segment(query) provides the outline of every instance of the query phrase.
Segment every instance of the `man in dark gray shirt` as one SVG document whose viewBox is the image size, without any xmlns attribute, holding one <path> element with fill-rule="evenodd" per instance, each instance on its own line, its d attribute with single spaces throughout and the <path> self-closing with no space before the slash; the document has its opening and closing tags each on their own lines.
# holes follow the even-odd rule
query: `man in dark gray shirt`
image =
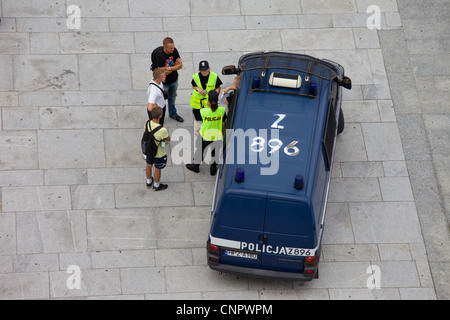
<svg viewBox="0 0 450 320">
<path fill-rule="evenodd" d="M 184 121 L 182 117 L 177 114 L 177 110 L 175 106 L 178 84 L 178 73 L 177 71 L 183 68 L 182 61 L 178 51 L 175 47 L 173 39 L 167 36 L 163 41 L 163 46 L 158 47 L 153 51 L 151 56 L 152 62 L 151 70 L 155 70 L 156 68 L 160 68 L 164 69 L 166 75 L 166 79 L 164 82 L 164 88 L 168 93 L 168 102 L 169 116 L 177 121 L 182 122 Z"/>
</svg>

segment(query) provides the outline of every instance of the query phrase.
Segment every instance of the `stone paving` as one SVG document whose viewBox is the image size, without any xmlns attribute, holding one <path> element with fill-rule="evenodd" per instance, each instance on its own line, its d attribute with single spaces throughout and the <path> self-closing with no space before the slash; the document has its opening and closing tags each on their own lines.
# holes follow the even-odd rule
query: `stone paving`
<svg viewBox="0 0 450 320">
<path fill-rule="evenodd" d="M 431 6 L 422 1 L 368 0 L 285 0 L 281 1 L 255 0 L 206 1 L 172 0 L 169 7 L 162 1 L 126 0 L 104 1 L 94 0 L 0 0 L 0 299 L 58 299 L 62 298 L 119 299 L 450 299 L 450 251 L 447 216 L 449 205 L 449 137 L 448 96 L 449 90 L 448 1 L 442 0 Z M 161 179 L 170 185 L 166 191 L 156 193 L 145 188 L 145 165 L 138 145 L 146 115 L 146 90 L 150 78 L 150 53 L 167 35 L 173 38 L 185 65 L 180 72 L 177 107 L 185 122 L 181 124 L 167 117 L 166 124 L 172 134 L 178 127 L 192 131 L 193 117 L 189 106 L 190 80 L 200 60 L 208 60 L 213 71 L 220 72 L 223 65 L 236 64 L 239 57 L 246 52 L 277 50 L 303 53 L 340 62 L 353 82 L 353 90 L 344 92 L 345 131 L 338 138 L 326 219 L 319 279 L 307 283 L 263 280 L 216 273 L 206 266 L 205 244 L 207 239 L 214 181 L 204 165 L 200 174 L 194 174 L 170 159 Z M 378 5 L 380 30 L 369 29 L 367 23 L 373 13 L 366 10 L 371 5 Z M 81 12 L 80 29 L 70 29 L 73 15 L 66 7 L 76 5 Z M 80 287 L 71 287 L 67 281 L 77 274 L 71 266 L 79 268 Z M 232 84 L 232 76 L 221 76 L 225 87 Z M 429 15 L 436 18 L 436 24 L 428 22 Z M 430 47 L 435 58 L 429 59 Z"/>
</svg>

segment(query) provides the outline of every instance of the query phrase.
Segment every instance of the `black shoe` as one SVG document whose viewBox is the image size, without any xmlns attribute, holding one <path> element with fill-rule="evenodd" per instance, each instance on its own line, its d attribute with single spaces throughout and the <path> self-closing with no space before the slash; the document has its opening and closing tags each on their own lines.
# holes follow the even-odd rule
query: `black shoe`
<svg viewBox="0 0 450 320">
<path fill-rule="evenodd" d="M 153 190 L 156 191 L 164 190 L 168 188 L 168 185 L 166 184 L 160 183 L 158 187 L 153 186 Z"/>
<path fill-rule="evenodd" d="M 197 164 L 187 164 L 186 167 L 187 169 L 196 173 L 199 173 L 199 165 Z"/>
<path fill-rule="evenodd" d="M 216 173 L 217 171 L 217 165 L 218 164 L 214 163 L 210 166 L 210 173 L 213 177 Z"/>
<path fill-rule="evenodd" d="M 154 181 L 154 180 L 152 177 L 150 184 L 146 182 L 146 185 L 149 190 L 152 186 Z"/>
<path fill-rule="evenodd" d="M 170 116 L 171 118 L 179 122 L 184 122 L 184 120 L 181 116 L 177 115 L 173 116 Z"/>
</svg>

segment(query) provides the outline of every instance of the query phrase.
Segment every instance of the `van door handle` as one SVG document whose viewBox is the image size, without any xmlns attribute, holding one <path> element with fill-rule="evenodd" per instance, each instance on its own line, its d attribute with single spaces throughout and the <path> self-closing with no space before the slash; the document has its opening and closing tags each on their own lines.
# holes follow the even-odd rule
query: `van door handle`
<svg viewBox="0 0 450 320">
<path fill-rule="evenodd" d="M 268 241 L 268 237 L 265 235 L 263 235 L 263 240 L 262 238 L 263 242 L 262 240 L 263 244 L 266 244 Z"/>
</svg>

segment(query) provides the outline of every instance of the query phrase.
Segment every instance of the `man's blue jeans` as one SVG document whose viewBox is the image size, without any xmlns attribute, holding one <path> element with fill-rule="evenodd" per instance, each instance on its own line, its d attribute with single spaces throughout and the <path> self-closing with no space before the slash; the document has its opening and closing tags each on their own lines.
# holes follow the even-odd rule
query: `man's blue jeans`
<svg viewBox="0 0 450 320">
<path fill-rule="evenodd" d="M 164 91 L 165 89 L 168 93 L 168 107 L 169 115 L 170 117 L 178 115 L 177 114 L 177 110 L 175 106 L 175 102 L 177 94 L 178 82 L 178 80 L 168 85 L 166 84 L 164 84 Z"/>
</svg>

